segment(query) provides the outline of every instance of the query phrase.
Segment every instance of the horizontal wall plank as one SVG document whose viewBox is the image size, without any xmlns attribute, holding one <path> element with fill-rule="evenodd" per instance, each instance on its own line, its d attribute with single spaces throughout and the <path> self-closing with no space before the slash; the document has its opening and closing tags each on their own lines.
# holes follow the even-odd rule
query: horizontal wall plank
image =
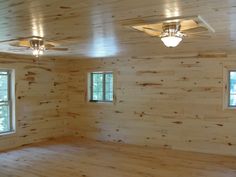
<svg viewBox="0 0 236 177">
<path fill-rule="evenodd" d="M 155 57 L 137 57 L 117 58 L 94 60 L 73 60 L 69 68 L 69 102 L 70 106 L 68 110 L 71 121 L 68 125 L 75 135 L 101 140 L 132 144 L 137 144 L 145 146 L 159 146 L 169 148 L 220 154 L 236 155 L 235 147 L 236 147 L 235 125 L 236 121 L 235 116 L 235 110 L 223 110 L 223 65 L 226 63 L 235 63 L 235 56 L 231 56 L 218 58 L 210 57 L 172 56 L 157 56 Z M 114 104 L 108 104 L 90 103 L 86 101 L 87 87 L 87 73 L 94 71 L 104 71 L 114 71 L 116 79 L 115 87 L 116 101 Z"/>
</svg>

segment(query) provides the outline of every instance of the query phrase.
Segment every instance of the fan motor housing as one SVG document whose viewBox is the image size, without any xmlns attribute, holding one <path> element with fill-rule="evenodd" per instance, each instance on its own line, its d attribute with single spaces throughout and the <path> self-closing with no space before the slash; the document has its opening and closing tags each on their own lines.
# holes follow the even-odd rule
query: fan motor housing
<svg viewBox="0 0 236 177">
<path fill-rule="evenodd" d="M 181 26 L 180 23 L 176 22 L 173 22 L 169 23 L 164 23 L 162 27 L 163 28 L 163 32 L 176 32 L 180 31 Z"/>
<path fill-rule="evenodd" d="M 30 44 L 31 48 L 40 48 L 44 47 L 44 40 L 41 38 L 34 38 L 30 40 Z"/>
</svg>

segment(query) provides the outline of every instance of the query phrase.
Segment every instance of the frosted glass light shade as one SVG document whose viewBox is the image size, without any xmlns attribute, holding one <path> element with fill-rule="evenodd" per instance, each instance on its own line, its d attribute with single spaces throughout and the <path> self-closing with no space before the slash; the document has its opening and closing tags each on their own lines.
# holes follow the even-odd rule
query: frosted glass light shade
<svg viewBox="0 0 236 177">
<path fill-rule="evenodd" d="M 166 47 L 177 47 L 180 43 L 182 40 L 182 38 L 181 37 L 173 36 L 165 36 L 167 37 L 162 37 L 161 39 L 162 41 Z"/>
<path fill-rule="evenodd" d="M 37 57 L 38 57 L 43 54 L 43 50 L 38 49 L 34 49 L 33 51 L 33 55 Z"/>
</svg>

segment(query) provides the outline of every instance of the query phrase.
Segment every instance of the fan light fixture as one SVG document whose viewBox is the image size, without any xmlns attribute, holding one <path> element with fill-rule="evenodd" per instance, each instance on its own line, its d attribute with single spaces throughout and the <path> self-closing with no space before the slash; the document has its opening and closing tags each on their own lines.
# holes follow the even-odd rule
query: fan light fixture
<svg viewBox="0 0 236 177">
<path fill-rule="evenodd" d="M 44 53 L 45 48 L 44 44 L 44 40 L 42 38 L 38 37 L 39 38 L 34 38 L 30 40 L 30 46 L 32 50 L 33 55 L 36 57 L 38 57 Z"/>
<path fill-rule="evenodd" d="M 182 40 L 182 38 L 181 37 L 173 36 L 165 36 L 167 37 L 162 37 L 161 39 L 162 41 L 166 47 L 177 47 L 180 43 Z"/>
<path fill-rule="evenodd" d="M 172 23 L 167 23 L 163 25 L 163 32 L 160 36 L 162 41 L 166 47 L 177 47 L 179 45 L 183 38 L 184 34 L 180 32 L 180 24 L 174 22 Z"/>
</svg>

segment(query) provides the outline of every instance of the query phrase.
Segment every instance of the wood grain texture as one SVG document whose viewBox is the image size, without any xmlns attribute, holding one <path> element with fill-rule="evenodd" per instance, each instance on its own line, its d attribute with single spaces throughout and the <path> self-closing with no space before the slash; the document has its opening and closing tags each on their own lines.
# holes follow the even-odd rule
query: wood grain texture
<svg viewBox="0 0 236 177">
<path fill-rule="evenodd" d="M 223 110 L 223 66 L 226 64 L 235 64 L 235 56 L 231 56 L 219 58 L 212 55 L 204 58 L 198 55 L 187 55 L 183 56 L 143 57 L 102 59 L 98 60 L 78 60 L 71 62 L 70 66 L 69 91 L 69 113 L 71 120 L 69 125 L 69 129 L 73 130 L 76 135 L 104 141 L 109 141 L 155 147 L 158 146 L 175 149 L 219 154 L 236 155 L 236 151 L 235 110 Z M 114 104 L 106 104 L 88 103 L 86 99 L 86 87 L 87 73 L 94 70 L 116 71 L 116 100 Z"/>
<path fill-rule="evenodd" d="M 16 133 L 8 135 L 0 135 L 0 150 L 16 147 L 22 145 L 40 141 L 52 137 L 62 136 L 66 134 L 66 120 L 67 114 L 66 110 L 67 106 L 67 84 L 68 76 L 65 62 L 54 59 L 39 59 L 35 60 L 31 58 L 12 57 L 0 56 L 0 68 L 7 68 L 15 70 L 15 79 L 16 121 Z"/>
<path fill-rule="evenodd" d="M 162 0 L 124 0 L 120 1 L 114 0 L 89 0 L 85 1 L 71 0 L 52 0 L 48 1 L 42 0 L 9 0 L 0 2 L 2 20 L 0 23 L 0 41 L 13 39 L 35 35 L 44 37 L 57 43 L 59 47 L 68 47 L 69 51 L 45 51 L 46 56 L 88 57 L 133 56 L 135 50 L 135 54 L 140 56 L 182 53 L 188 52 L 211 51 L 217 51 L 234 52 L 236 48 L 236 25 L 235 21 L 236 17 L 236 2 L 233 0 L 224 1 L 218 0 L 194 0 L 188 1 L 174 0 L 170 1 Z M 215 29 L 216 33 L 210 39 L 186 38 L 180 46 L 171 50 L 165 47 L 162 43 L 160 39 L 146 35 L 123 26 L 124 22 L 131 19 L 136 19 L 150 17 L 157 20 L 173 17 L 182 16 L 195 16 L 200 15 Z M 30 50 L 19 48 L 9 47 L 9 44 L 2 43 L 0 46 L 0 52 L 14 53 L 27 55 L 31 54 Z"/>
<path fill-rule="evenodd" d="M 13 151 L 0 154 L 0 176 L 9 177 L 63 177 L 67 176 L 74 177 L 141 177 L 171 177 L 175 176 L 190 177 L 224 177 L 222 176 L 232 177 L 236 177 L 236 161 L 235 157 L 231 157 L 214 155 L 210 155 L 198 153 L 191 153 L 182 151 L 162 149 L 163 148 L 147 148 L 131 145 L 125 145 L 110 143 L 99 142 L 77 139 L 60 139 L 18 149 Z"/>
<path fill-rule="evenodd" d="M 223 73 L 223 67 L 235 66 L 235 55 L 218 57 L 212 54 L 208 55 L 163 56 L 155 57 L 131 57 L 94 60 L 80 59 L 74 60 L 47 58 L 42 58 L 36 62 L 31 58 L 1 56 L 0 61 L 0 68 L 13 68 L 16 72 L 16 106 L 17 130 L 16 134 L 5 136 L 0 136 L 0 149 L 6 149 L 43 140 L 48 138 L 67 135 L 76 135 L 93 139 L 146 146 L 159 147 L 218 154 L 236 155 L 235 118 L 235 110 L 223 110 L 223 94 L 224 90 Z M 89 71 L 115 71 L 115 104 L 104 104 L 88 103 L 86 98 L 87 92 L 87 75 Z"/>
</svg>

